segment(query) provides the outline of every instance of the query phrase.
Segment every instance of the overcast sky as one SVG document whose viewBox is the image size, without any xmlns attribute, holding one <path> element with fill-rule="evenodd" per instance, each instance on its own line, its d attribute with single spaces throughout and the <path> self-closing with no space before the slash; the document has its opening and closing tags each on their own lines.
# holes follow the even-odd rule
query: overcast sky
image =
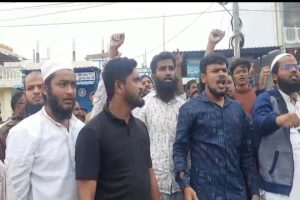
<svg viewBox="0 0 300 200">
<path fill-rule="evenodd" d="M 40 58 L 47 58 L 47 49 L 49 50 L 51 59 L 72 59 L 72 42 L 74 38 L 77 60 L 84 60 L 86 55 L 100 53 L 103 47 L 107 48 L 111 34 L 117 32 L 125 32 L 125 41 L 120 50 L 124 56 L 136 59 L 140 66 L 143 61 L 143 53 L 147 53 L 148 66 L 153 56 L 163 50 L 163 22 L 165 22 L 165 50 L 172 51 L 177 48 L 182 51 L 193 50 L 202 50 L 206 48 L 209 31 L 216 28 L 226 31 L 225 39 L 217 45 L 217 49 L 227 49 L 229 39 L 232 35 L 230 22 L 231 16 L 220 4 L 216 3 L 106 3 L 102 2 L 96 3 L 73 3 L 50 2 L 46 3 L 0 3 L 0 42 L 12 47 L 15 53 L 32 60 L 33 51 L 36 47 L 37 40 L 39 42 Z M 243 24 L 243 30 L 248 32 L 245 42 L 245 46 L 273 46 L 276 40 L 276 35 L 273 29 L 266 30 L 267 25 L 274 25 L 273 21 L 262 21 L 262 16 L 273 16 L 273 12 L 240 11 L 241 18 L 250 21 Z M 269 10 L 274 9 L 267 3 L 253 3 L 246 6 L 240 3 L 240 8 L 252 9 L 257 8 Z M 232 2 L 224 5 L 232 14 Z M 255 35 L 249 34 L 252 30 Z M 62 26 L 57 23 L 64 23 Z"/>
</svg>

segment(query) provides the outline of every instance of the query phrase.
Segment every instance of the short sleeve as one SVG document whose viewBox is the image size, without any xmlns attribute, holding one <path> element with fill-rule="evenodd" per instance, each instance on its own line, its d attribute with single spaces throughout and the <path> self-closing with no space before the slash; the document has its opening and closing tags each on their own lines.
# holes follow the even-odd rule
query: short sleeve
<svg viewBox="0 0 300 200">
<path fill-rule="evenodd" d="M 87 127 L 83 127 L 80 132 L 76 141 L 75 151 L 76 173 L 76 179 L 79 180 L 97 180 L 100 169 L 100 137 L 94 129 Z"/>
</svg>

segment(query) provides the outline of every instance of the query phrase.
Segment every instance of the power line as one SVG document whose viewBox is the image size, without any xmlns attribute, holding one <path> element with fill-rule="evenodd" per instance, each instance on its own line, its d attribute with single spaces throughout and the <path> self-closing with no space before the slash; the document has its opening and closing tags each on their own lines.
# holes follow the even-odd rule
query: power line
<svg viewBox="0 0 300 200">
<path fill-rule="evenodd" d="M 0 19 L 0 22 L 7 21 L 12 21 L 22 19 L 26 19 L 30 18 L 41 17 L 51 15 L 62 13 L 71 12 L 75 11 L 88 9 L 97 7 L 101 7 L 113 4 L 116 4 L 114 3 L 106 3 L 108 4 L 95 5 L 82 8 L 78 8 L 67 10 L 65 10 L 53 12 L 43 14 L 28 16 L 23 17 L 19 17 L 7 19 Z"/>
<path fill-rule="evenodd" d="M 90 21 L 86 21 L 68 22 L 51 23 L 37 24 L 26 24 L 8 25 L 0 25 L 0 27 L 21 27 L 40 26 L 44 26 L 63 25 L 79 24 L 96 23 L 112 22 L 123 21 L 138 20 L 153 19 L 165 17 L 175 17 L 186 16 L 202 14 L 214 13 L 221 12 L 226 12 L 223 10 L 217 10 L 215 11 L 211 11 L 203 13 L 204 12 L 198 13 L 200 12 L 194 13 L 189 13 L 179 14 L 167 15 L 163 16 L 161 15 L 157 16 L 143 17 L 123 18 L 117 19 L 97 20 Z"/>
<path fill-rule="evenodd" d="M 221 5 L 231 16 L 232 18 L 233 16 L 227 8 L 221 3 L 218 4 Z"/>
<path fill-rule="evenodd" d="M 4 9 L 0 9 L 0 11 L 4 12 L 5 11 L 12 11 L 12 12 L 19 9 L 19 10 L 24 9 L 22 10 L 39 9 L 48 9 L 57 8 L 68 7 L 66 8 L 75 7 L 89 5 L 91 5 L 91 3 L 71 3 L 67 2 L 69 3 L 61 3 L 41 5 L 34 6 L 22 7 L 8 8 Z M 101 3 L 102 2 L 93 2 L 93 5 Z"/>
<path fill-rule="evenodd" d="M 40 8 L 44 8 L 46 7 L 59 5 L 64 4 L 70 4 L 68 3 L 56 3 L 54 4 L 48 4 L 44 5 L 46 4 L 42 5 L 32 6 L 23 7 L 13 8 L 0 9 L 1 12 L 10 11 L 20 10 L 25 9 L 31 9 Z"/>
<path fill-rule="evenodd" d="M 274 10 L 267 10 L 261 9 L 263 10 L 249 9 L 239 9 L 239 11 L 249 11 L 264 12 L 279 12 L 288 13 L 286 12 L 291 13 L 300 13 L 299 11 L 294 11 L 284 10 L 286 11 L 282 10 L 276 10 L 278 11 Z"/>
<path fill-rule="evenodd" d="M 167 40 L 165 44 L 170 42 L 171 41 L 186 30 L 198 20 L 202 15 L 202 14 L 206 13 L 210 13 L 206 11 L 208 10 L 212 7 L 213 3 L 211 3 L 204 11 L 199 14 L 199 16 L 198 16 L 190 23 L 174 35 L 174 36 Z M 151 53 L 156 50 L 162 47 L 162 45 L 160 45 L 148 51 L 147 52 L 147 53 Z M 142 56 L 144 56 L 144 54 L 141 54 L 139 55 L 133 58 L 138 58 Z"/>
</svg>

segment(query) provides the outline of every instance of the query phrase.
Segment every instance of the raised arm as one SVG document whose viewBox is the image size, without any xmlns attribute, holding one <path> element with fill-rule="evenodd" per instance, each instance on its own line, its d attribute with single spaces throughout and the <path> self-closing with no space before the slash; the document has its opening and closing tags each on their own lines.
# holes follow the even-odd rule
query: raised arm
<svg viewBox="0 0 300 200">
<path fill-rule="evenodd" d="M 266 81 L 267 77 L 271 76 L 271 71 L 270 66 L 264 66 L 263 68 L 262 66 L 259 76 L 259 84 L 256 92 L 257 94 L 258 95 L 265 91 Z"/>
<path fill-rule="evenodd" d="M 214 29 L 210 32 L 208 41 L 206 51 L 204 56 L 210 53 L 214 52 L 215 47 L 217 43 L 218 43 L 222 40 L 225 35 L 225 31 L 223 31 L 218 29 Z"/>
<path fill-rule="evenodd" d="M 177 88 L 176 95 L 179 96 L 184 94 L 184 88 L 182 78 L 182 65 L 184 56 L 182 52 L 181 51 L 181 54 L 177 48 L 176 59 L 176 69 L 175 67 L 176 73 L 176 77 L 178 80 L 177 84 Z"/>
<path fill-rule="evenodd" d="M 104 70 L 105 66 L 104 64 L 104 67 L 102 71 L 101 72 L 100 76 L 101 78 L 98 84 L 97 90 L 96 90 L 93 101 L 93 106 L 94 104 L 91 114 L 91 118 L 92 118 L 102 111 L 102 110 L 107 98 L 107 95 L 105 89 L 104 83 L 102 77 L 102 72 Z M 110 42 L 110 46 L 108 52 L 108 59 L 106 62 L 110 59 L 114 58 L 120 55 L 119 51 L 118 50 L 120 46 L 124 43 L 125 35 L 124 33 L 116 33 L 112 35 L 111 34 Z"/>
</svg>

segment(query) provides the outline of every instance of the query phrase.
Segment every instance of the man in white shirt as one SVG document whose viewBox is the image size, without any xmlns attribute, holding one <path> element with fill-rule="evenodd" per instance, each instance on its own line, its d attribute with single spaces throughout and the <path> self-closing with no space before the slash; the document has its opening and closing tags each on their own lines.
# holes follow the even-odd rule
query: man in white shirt
<svg viewBox="0 0 300 200">
<path fill-rule="evenodd" d="M 84 124 L 72 114 L 75 101 L 76 91 L 76 78 L 71 63 L 63 64 L 50 61 L 46 61 L 42 66 L 41 71 L 43 78 L 43 94 L 46 100 L 43 108 L 35 114 L 23 120 L 17 125 L 11 129 L 7 139 L 7 145 L 5 163 L 8 168 L 18 200 L 73 200 L 77 198 L 75 175 L 75 142 L 79 132 Z"/>
<path fill-rule="evenodd" d="M 157 180 L 160 192 L 161 192 L 163 200 L 179 200 L 184 199 L 178 184 L 175 180 L 174 167 L 172 155 L 173 144 L 175 140 L 177 119 L 179 109 L 185 101 L 176 95 L 177 85 L 177 80 L 175 72 L 176 63 L 174 54 L 168 52 L 162 52 L 154 57 L 150 65 L 153 79 L 155 84 L 155 90 L 151 92 L 145 97 L 145 104 L 142 108 L 134 110 L 133 114 L 144 122 L 148 128 L 150 140 L 150 150 L 152 159 L 153 167 Z"/>
</svg>

